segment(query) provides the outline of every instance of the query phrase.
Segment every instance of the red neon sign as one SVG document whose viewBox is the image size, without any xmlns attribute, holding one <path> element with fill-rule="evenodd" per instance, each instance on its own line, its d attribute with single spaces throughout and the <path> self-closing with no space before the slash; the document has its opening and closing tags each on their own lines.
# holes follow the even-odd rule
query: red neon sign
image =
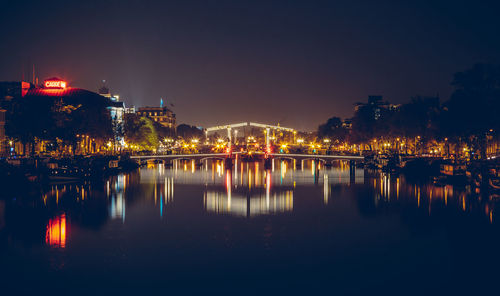
<svg viewBox="0 0 500 296">
<path fill-rule="evenodd" d="M 44 82 L 44 87 L 47 88 L 66 88 L 67 84 L 65 81 L 59 80 L 48 80 Z"/>
</svg>

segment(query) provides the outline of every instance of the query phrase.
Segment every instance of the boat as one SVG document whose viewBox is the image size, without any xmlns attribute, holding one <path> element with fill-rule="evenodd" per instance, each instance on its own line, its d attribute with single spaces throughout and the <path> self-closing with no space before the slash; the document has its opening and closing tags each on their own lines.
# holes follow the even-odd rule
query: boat
<svg viewBox="0 0 500 296">
<path fill-rule="evenodd" d="M 489 181 L 489 185 L 491 189 L 496 190 L 500 190 L 500 179 L 494 178 L 490 178 Z"/>
<path fill-rule="evenodd" d="M 440 174 L 447 182 L 456 183 L 464 183 L 467 181 L 466 170 L 467 168 L 465 164 L 459 163 L 442 163 L 440 166 Z"/>
<path fill-rule="evenodd" d="M 48 173 L 48 177 L 50 181 L 76 181 L 86 179 L 91 177 L 90 170 L 71 166 L 59 166 L 56 168 L 49 168 Z"/>
<path fill-rule="evenodd" d="M 466 169 L 466 165 L 464 164 L 449 163 L 441 164 L 440 171 L 442 175 L 451 176 L 451 177 L 460 176 L 465 176 Z"/>
</svg>

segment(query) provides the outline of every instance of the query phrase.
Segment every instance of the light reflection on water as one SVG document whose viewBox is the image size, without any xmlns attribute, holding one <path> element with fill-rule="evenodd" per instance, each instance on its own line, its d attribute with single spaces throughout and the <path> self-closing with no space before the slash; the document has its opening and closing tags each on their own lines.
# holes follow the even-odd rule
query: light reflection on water
<svg viewBox="0 0 500 296">
<path fill-rule="evenodd" d="M 111 177 L 102 183 L 54 185 L 38 197 L 9 199 L 0 199 L 0 229 L 2 249 L 11 258 L 15 258 L 20 244 L 40 255 L 46 249 L 51 265 L 63 270 L 73 260 L 92 261 L 94 257 L 113 262 L 109 268 L 122 268 L 125 259 L 143 261 L 148 252 L 160 258 L 171 254 L 167 263 L 179 267 L 187 261 L 194 265 L 201 264 L 200 254 L 207 248 L 217 256 L 227 257 L 225 264 L 238 260 L 241 252 L 267 257 L 271 251 L 275 258 L 288 258 L 285 263 L 276 259 L 276 266 L 284 265 L 290 267 L 294 260 L 305 260 L 322 267 L 325 262 L 343 269 L 344 265 L 337 263 L 353 248 L 361 253 L 353 253 L 350 260 L 365 260 L 379 244 L 388 252 L 398 254 L 399 249 L 379 238 L 404 242 L 417 233 L 409 245 L 419 248 L 428 243 L 420 234 L 425 231 L 433 245 L 429 250 L 417 249 L 425 256 L 448 247 L 448 243 L 437 244 L 432 232 L 442 228 L 464 237 L 462 243 L 479 239 L 461 231 L 471 229 L 493 241 L 482 247 L 491 248 L 500 245 L 492 235 L 500 233 L 495 217 L 498 206 L 496 195 L 478 194 L 467 187 L 439 186 L 420 180 L 409 180 L 402 175 L 391 175 L 359 170 L 352 176 L 347 162 L 339 162 L 332 167 L 326 167 L 313 161 L 274 161 L 270 170 L 265 170 L 262 163 L 236 161 L 232 168 L 225 167 L 223 161 L 208 161 L 198 164 L 192 161 L 176 161 L 171 167 L 161 164 L 142 168 L 138 171 Z M 396 263 L 402 258 L 395 256 L 393 270 L 411 268 Z M 149 246 L 147 252 L 131 252 L 143 245 Z M 264 263 L 249 256 L 247 265 Z M 59 258 L 56 253 L 73 255 Z M 425 259 L 417 256 L 414 263 Z M 172 263 L 179 256 L 181 263 Z M 309 251 L 306 256 L 302 254 L 304 249 Z"/>
<path fill-rule="evenodd" d="M 178 185 L 199 185 L 204 186 L 203 201 L 204 209 L 209 213 L 239 216 L 244 217 L 289 212 L 293 211 L 294 187 L 304 185 L 314 185 L 323 186 L 323 200 L 326 205 L 330 197 L 330 187 L 336 185 L 362 184 L 364 180 L 364 170 L 357 170 L 355 178 L 350 178 L 349 167 L 345 162 L 340 162 L 337 167 L 325 170 L 322 166 L 314 161 L 308 162 L 302 162 L 300 168 L 296 169 L 296 161 L 273 161 L 272 165 L 274 169 L 264 170 L 262 164 L 258 162 L 243 162 L 236 160 L 232 169 L 226 169 L 222 161 L 205 162 L 197 170 L 194 161 L 175 162 L 171 167 L 159 164 L 140 171 L 140 177 L 141 183 L 154 185 L 154 195 L 155 205 L 158 198 L 162 201 L 160 205 L 160 213 L 163 214 L 163 204 L 173 202 L 173 193 L 174 183 Z"/>
</svg>

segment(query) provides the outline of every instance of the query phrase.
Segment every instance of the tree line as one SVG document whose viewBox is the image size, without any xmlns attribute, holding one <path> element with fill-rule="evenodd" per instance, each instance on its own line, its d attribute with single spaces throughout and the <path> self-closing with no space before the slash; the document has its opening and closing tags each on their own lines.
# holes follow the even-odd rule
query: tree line
<svg viewBox="0 0 500 296">
<path fill-rule="evenodd" d="M 434 141 L 445 141 L 450 143 L 467 145 L 477 157 L 485 158 L 488 139 L 498 140 L 498 131 L 500 127 L 500 66 L 485 64 L 476 64 L 471 68 L 455 74 L 451 83 L 454 89 L 450 98 L 441 103 L 439 97 L 431 97 L 415 96 L 407 103 L 395 106 L 383 101 L 381 97 L 370 97 L 367 103 L 356 103 L 356 110 L 352 119 L 343 121 L 338 117 L 332 117 L 318 127 L 317 134 L 319 138 L 330 138 L 337 142 L 366 145 L 369 150 L 373 150 L 373 145 L 378 141 L 393 141 L 397 139 L 408 142 L 417 139 L 424 144 Z"/>
</svg>

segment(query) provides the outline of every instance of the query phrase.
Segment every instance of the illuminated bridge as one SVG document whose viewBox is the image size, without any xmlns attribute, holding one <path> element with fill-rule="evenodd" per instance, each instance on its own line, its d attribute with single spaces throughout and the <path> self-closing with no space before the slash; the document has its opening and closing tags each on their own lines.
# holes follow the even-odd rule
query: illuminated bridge
<svg viewBox="0 0 500 296">
<path fill-rule="evenodd" d="M 333 155 L 298 154 L 292 154 L 270 153 L 264 160 L 264 166 L 268 169 L 274 167 L 274 160 L 289 160 L 293 162 L 293 166 L 297 168 L 302 168 L 305 160 L 312 160 L 318 162 L 322 162 L 326 165 L 330 164 L 335 161 L 340 161 L 342 160 L 349 161 L 349 170 L 351 177 L 355 177 L 356 166 L 356 162 L 365 160 L 363 156 Z M 131 156 L 132 159 L 136 159 L 137 161 L 158 160 L 172 164 L 172 161 L 177 160 L 188 160 L 192 161 L 193 165 L 203 165 L 203 162 L 212 159 L 223 160 L 227 168 L 233 167 L 233 159 L 237 159 L 242 152 L 235 152 L 230 154 L 222 153 L 191 154 L 175 155 L 153 155 Z"/>
<path fill-rule="evenodd" d="M 210 127 L 205 130 L 206 135 L 208 136 L 208 133 L 223 130 L 227 130 L 227 137 L 230 143 L 232 143 L 232 137 L 233 133 L 232 130 L 234 130 L 235 138 L 237 135 L 237 129 L 240 128 L 252 127 L 264 129 L 266 137 L 266 145 L 270 145 L 270 141 L 273 137 L 271 135 L 271 131 L 276 132 L 287 132 L 291 135 L 296 135 L 296 129 L 275 125 L 264 124 L 249 122 L 241 122 L 243 123 L 230 124 Z"/>
<path fill-rule="evenodd" d="M 241 152 L 234 152 L 230 154 L 224 153 L 214 153 L 192 154 L 167 154 L 169 155 L 157 154 L 145 155 L 131 156 L 132 159 L 141 160 L 195 160 L 202 161 L 210 159 L 215 159 L 224 160 L 230 158 L 234 158 L 241 154 Z M 338 160 L 361 161 L 365 160 L 363 156 L 349 155 L 329 155 L 307 154 L 293 154 L 275 153 L 271 153 L 267 155 L 274 159 L 280 159 L 300 161 L 305 160 L 313 160 L 320 161 L 325 163 L 329 163 Z M 264 153 L 255 153 L 260 154 L 264 155 Z"/>
</svg>

